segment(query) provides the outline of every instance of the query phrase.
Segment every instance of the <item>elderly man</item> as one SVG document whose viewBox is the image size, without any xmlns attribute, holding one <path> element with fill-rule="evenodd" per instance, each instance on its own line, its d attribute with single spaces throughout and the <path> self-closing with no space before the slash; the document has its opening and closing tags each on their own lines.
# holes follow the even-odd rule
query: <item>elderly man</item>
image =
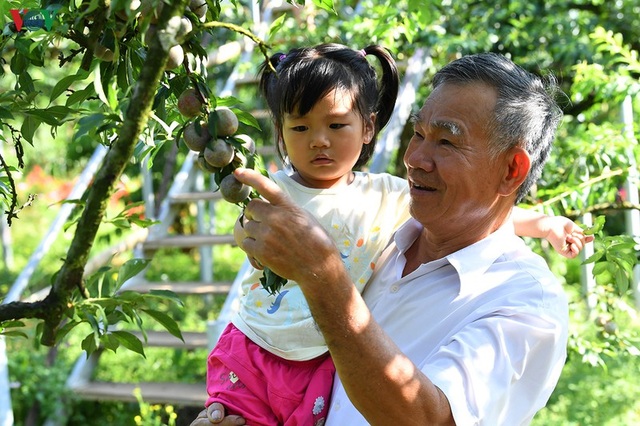
<svg viewBox="0 0 640 426">
<path fill-rule="evenodd" d="M 411 219 L 396 232 L 362 298 L 350 281 L 337 249 L 320 225 L 279 191 L 275 184 L 252 170 L 236 170 L 238 179 L 256 188 L 265 200 L 253 200 L 246 209 L 245 239 L 241 246 L 249 255 L 278 274 L 298 282 L 330 350 L 337 371 L 327 425 L 518 425 L 527 424 L 547 401 L 559 377 L 566 355 L 568 304 L 562 289 L 544 262 L 515 235 L 508 215 L 539 177 L 562 114 L 550 92 L 541 80 L 498 54 L 464 56 L 441 69 L 433 78 L 433 90 L 416 117 L 413 136 L 404 157 L 411 191 Z M 220 424 L 244 424 L 242 419 L 229 415 Z M 192 424 L 209 424 L 205 414 Z"/>
</svg>

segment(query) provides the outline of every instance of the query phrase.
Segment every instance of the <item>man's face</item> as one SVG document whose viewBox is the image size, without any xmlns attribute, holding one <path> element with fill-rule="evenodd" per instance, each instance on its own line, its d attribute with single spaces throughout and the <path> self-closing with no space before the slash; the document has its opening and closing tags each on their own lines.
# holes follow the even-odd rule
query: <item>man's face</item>
<svg viewBox="0 0 640 426">
<path fill-rule="evenodd" d="M 437 232 L 446 232 L 454 235 L 470 231 L 473 226 L 481 226 L 495 217 L 489 211 L 499 201 L 498 188 L 503 171 L 504 156 L 500 155 L 492 160 L 489 154 L 489 136 L 487 128 L 497 100 L 495 89 L 481 83 L 462 85 L 444 84 L 433 91 L 419 112 L 414 128 L 414 133 L 404 156 L 411 192 L 411 214 L 428 229 Z"/>
</svg>

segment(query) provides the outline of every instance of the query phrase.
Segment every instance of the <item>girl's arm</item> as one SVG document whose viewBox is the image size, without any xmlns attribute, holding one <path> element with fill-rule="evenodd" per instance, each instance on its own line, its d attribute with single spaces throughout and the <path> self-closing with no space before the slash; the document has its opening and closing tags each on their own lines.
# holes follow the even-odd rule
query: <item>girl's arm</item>
<svg viewBox="0 0 640 426">
<path fill-rule="evenodd" d="M 573 258 L 578 255 L 586 243 L 593 241 L 593 235 L 585 235 L 581 227 L 568 218 L 561 216 L 551 216 L 531 210 L 515 207 L 512 213 L 512 219 L 515 227 L 515 231 L 517 235 L 521 236 L 546 239 L 558 253 L 567 258 Z"/>
</svg>

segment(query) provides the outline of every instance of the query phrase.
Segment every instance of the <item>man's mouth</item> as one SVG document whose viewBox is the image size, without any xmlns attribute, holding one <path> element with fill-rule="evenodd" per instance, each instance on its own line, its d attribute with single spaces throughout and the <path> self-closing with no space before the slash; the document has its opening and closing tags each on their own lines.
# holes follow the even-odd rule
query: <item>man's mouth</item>
<svg viewBox="0 0 640 426">
<path fill-rule="evenodd" d="M 424 191 L 436 191 L 436 188 L 428 185 L 419 184 L 414 182 L 411 182 L 411 188 L 414 189 Z"/>
</svg>

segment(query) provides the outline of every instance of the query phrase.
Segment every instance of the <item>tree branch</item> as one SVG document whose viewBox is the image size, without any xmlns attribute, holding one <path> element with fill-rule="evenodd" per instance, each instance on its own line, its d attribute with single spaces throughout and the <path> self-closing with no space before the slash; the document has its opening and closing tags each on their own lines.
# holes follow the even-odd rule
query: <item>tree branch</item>
<svg viewBox="0 0 640 426">
<path fill-rule="evenodd" d="M 23 318 L 39 318 L 44 320 L 44 328 L 41 343 L 48 346 L 54 345 L 57 332 L 71 295 L 75 289 L 82 288 L 84 271 L 96 235 L 104 215 L 110 194 L 133 154 L 135 146 L 142 131 L 147 124 L 156 90 L 163 75 L 170 46 L 163 46 L 156 37 L 149 47 L 149 51 L 139 77 L 133 90 L 123 124 L 118 133 L 117 139 L 113 142 L 101 168 L 95 177 L 93 185 L 88 189 L 85 206 L 77 225 L 77 229 L 62 266 L 56 276 L 50 292 L 44 300 L 31 303 L 16 302 L 0 306 L 0 321 Z M 167 28 L 167 23 L 172 16 L 182 15 L 186 7 L 186 0 L 176 2 L 166 3 L 158 25 L 159 29 Z"/>
</svg>

